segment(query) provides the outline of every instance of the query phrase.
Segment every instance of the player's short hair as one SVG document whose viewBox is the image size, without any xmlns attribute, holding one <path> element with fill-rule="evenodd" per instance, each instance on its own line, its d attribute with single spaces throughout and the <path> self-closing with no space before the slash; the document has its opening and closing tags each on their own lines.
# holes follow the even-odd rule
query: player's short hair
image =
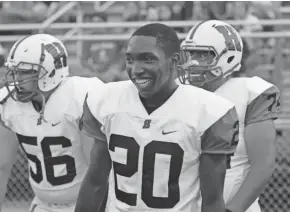
<svg viewBox="0 0 290 212">
<path fill-rule="evenodd" d="M 174 53 L 179 53 L 180 49 L 180 44 L 179 39 L 176 32 L 170 27 L 166 25 L 158 23 L 151 23 L 153 24 L 148 24 L 141 27 L 135 31 L 131 37 L 131 38 L 135 36 L 148 36 L 155 37 L 156 39 L 156 46 L 164 51 L 164 52 L 167 57 L 171 57 Z"/>
</svg>

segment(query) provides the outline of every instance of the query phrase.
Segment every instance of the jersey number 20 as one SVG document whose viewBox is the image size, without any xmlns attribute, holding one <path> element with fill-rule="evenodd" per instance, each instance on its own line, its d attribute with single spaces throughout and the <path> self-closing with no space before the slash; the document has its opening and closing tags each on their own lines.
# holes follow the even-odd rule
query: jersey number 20
<svg viewBox="0 0 290 212">
<path fill-rule="evenodd" d="M 76 169 L 75 162 L 74 158 L 68 155 L 64 155 L 58 156 L 53 157 L 51 151 L 50 147 L 54 145 L 60 145 L 64 148 L 71 147 L 72 145 L 70 140 L 64 137 L 46 137 L 40 142 L 43 155 L 44 159 L 44 166 L 42 170 L 41 162 L 36 155 L 29 154 L 25 149 L 23 145 L 24 144 L 26 145 L 37 146 L 37 137 L 33 137 L 25 136 L 17 134 L 18 139 L 29 160 L 35 164 L 36 168 L 36 174 L 30 167 L 30 174 L 32 179 L 37 183 L 43 182 L 43 175 L 42 171 L 44 168 L 45 170 L 47 181 L 53 186 L 57 186 L 65 184 L 72 182 L 76 175 Z M 67 170 L 67 174 L 61 176 L 55 177 L 54 172 L 54 165 L 65 165 Z"/>
<path fill-rule="evenodd" d="M 143 163 L 139 163 L 139 153 L 140 147 L 134 138 L 113 134 L 110 137 L 109 149 L 114 152 L 116 147 L 127 149 L 127 163 L 125 164 L 113 162 L 115 182 L 115 188 L 116 198 L 120 201 L 132 206 L 136 206 L 137 202 L 137 194 L 133 193 L 127 193 L 118 189 L 117 174 L 124 177 L 131 177 L 140 170 L 142 170 L 142 179 L 141 198 L 146 205 L 151 208 L 158 208 L 163 209 L 168 208 L 172 208 L 179 202 L 180 198 L 179 177 L 181 172 L 183 161 L 184 151 L 177 143 L 173 143 L 161 141 L 151 141 L 144 147 L 143 158 Z M 154 177 L 156 154 L 163 154 L 171 156 L 169 171 L 168 192 L 168 197 L 157 197 L 153 196 Z M 142 168 L 137 166 L 142 164 Z"/>
</svg>

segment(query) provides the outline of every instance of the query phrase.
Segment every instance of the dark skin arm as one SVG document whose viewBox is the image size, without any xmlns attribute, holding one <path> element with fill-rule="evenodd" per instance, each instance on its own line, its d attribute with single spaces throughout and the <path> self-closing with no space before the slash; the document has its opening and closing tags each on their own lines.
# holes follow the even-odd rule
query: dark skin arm
<svg viewBox="0 0 290 212">
<path fill-rule="evenodd" d="M 227 204 L 227 208 L 232 210 L 234 212 L 243 212 L 247 210 L 260 194 L 274 171 L 276 151 L 276 146 L 275 141 L 276 133 L 273 121 L 271 120 L 267 120 L 259 122 L 250 124 L 246 126 L 245 131 L 245 141 L 251 168 L 247 176 L 243 182 L 240 188 L 233 198 Z"/>
<path fill-rule="evenodd" d="M 7 129 L 2 126 L 0 126 L 1 143 L 0 154 L 0 212 L 4 201 L 7 188 L 7 185 L 10 174 L 14 163 L 15 163 L 17 154 L 18 146 L 19 144 L 15 135 L 13 132 Z"/>
<path fill-rule="evenodd" d="M 95 139 L 91 152 L 90 159 L 90 164 L 87 172 L 80 189 L 78 198 L 77 203 L 75 208 L 75 212 L 102 212 L 105 210 L 106 198 L 107 200 L 108 182 L 109 175 L 111 168 L 111 160 L 107 146 L 107 142 Z"/>
<path fill-rule="evenodd" d="M 238 141 L 239 127 L 238 117 L 235 108 L 233 107 L 224 115 L 218 120 L 209 128 L 205 131 L 201 139 L 201 147 L 203 152 L 200 157 L 200 165 L 199 169 L 200 177 L 200 187 L 202 198 L 201 212 L 225 212 L 225 204 L 223 196 L 224 184 L 227 165 L 227 156 L 235 151 Z"/>
<path fill-rule="evenodd" d="M 223 192 L 224 184 L 226 169 L 226 154 L 213 154 L 203 153 L 200 158 L 200 165 L 199 169 L 200 177 L 200 187 L 202 198 L 202 203 L 201 212 L 225 212 L 225 205 L 223 197 Z"/>
</svg>

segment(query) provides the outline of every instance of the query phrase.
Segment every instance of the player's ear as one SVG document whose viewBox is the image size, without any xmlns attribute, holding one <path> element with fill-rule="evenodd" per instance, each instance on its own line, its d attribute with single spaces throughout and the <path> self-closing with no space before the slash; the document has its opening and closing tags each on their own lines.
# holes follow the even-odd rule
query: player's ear
<svg viewBox="0 0 290 212">
<path fill-rule="evenodd" d="M 171 56 L 171 60 L 173 67 L 174 65 L 174 69 L 179 63 L 180 57 L 179 53 L 175 53 Z"/>
</svg>

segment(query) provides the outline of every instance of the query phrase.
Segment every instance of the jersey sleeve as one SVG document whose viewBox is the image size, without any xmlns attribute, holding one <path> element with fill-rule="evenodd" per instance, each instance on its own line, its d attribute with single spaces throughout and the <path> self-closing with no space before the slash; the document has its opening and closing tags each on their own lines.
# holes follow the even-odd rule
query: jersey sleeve
<svg viewBox="0 0 290 212">
<path fill-rule="evenodd" d="M 88 103 L 88 94 L 87 94 L 84 102 L 83 109 L 83 114 L 79 123 L 79 128 L 85 132 L 89 137 L 95 138 L 99 140 L 106 141 L 106 137 L 102 131 L 101 129 L 102 127 L 102 123 L 98 120 L 95 118 L 90 109 Z"/>
<path fill-rule="evenodd" d="M 89 96 L 88 92 L 87 94 L 84 101 L 83 108 L 83 113 L 79 123 L 79 128 L 85 132 L 89 137 L 95 138 L 99 140 L 106 141 L 106 137 L 102 131 L 101 129 L 102 127 L 102 123 L 94 116 L 89 107 L 88 102 L 88 94 Z"/>
<path fill-rule="evenodd" d="M 117 104 L 119 97 L 119 93 L 122 93 L 125 84 L 120 82 L 110 82 L 112 83 L 107 83 L 102 86 L 98 87 L 99 88 L 94 87 L 89 90 L 85 98 L 83 106 L 83 114 L 80 122 L 81 126 L 80 128 L 84 130 L 90 137 L 98 138 L 100 140 L 106 141 L 106 136 L 107 124 L 111 114 L 116 110 L 118 104 Z"/>
<path fill-rule="evenodd" d="M 92 77 L 88 78 L 84 77 L 73 77 L 74 100 L 72 105 L 71 103 L 69 110 L 72 111 L 77 111 L 79 118 L 82 114 L 83 110 L 83 106 L 85 98 L 88 92 L 92 90 L 98 95 L 98 92 L 100 96 L 101 94 L 102 88 L 105 84 L 99 79 L 96 77 Z M 76 109 L 74 108 L 75 106 L 76 108 Z"/>
<path fill-rule="evenodd" d="M 203 132 L 201 138 L 201 152 L 211 154 L 231 154 L 235 152 L 238 143 L 239 127 L 238 115 L 235 108 L 234 104 L 227 100 L 221 97 L 214 97 L 212 100 L 207 102 L 205 107 L 204 114 L 202 119 L 203 125 Z"/>
<path fill-rule="evenodd" d="M 266 120 L 273 119 L 273 120 L 277 119 L 279 113 L 280 101 L 280 93 L 277 87 L 271 84 L 260 78 L 256 77 L 249 79 L 249 82 L 247 84 L 249 95 L 248 103 L 246 112 L 245 121 L 245 125 Z"/>
</svg>

